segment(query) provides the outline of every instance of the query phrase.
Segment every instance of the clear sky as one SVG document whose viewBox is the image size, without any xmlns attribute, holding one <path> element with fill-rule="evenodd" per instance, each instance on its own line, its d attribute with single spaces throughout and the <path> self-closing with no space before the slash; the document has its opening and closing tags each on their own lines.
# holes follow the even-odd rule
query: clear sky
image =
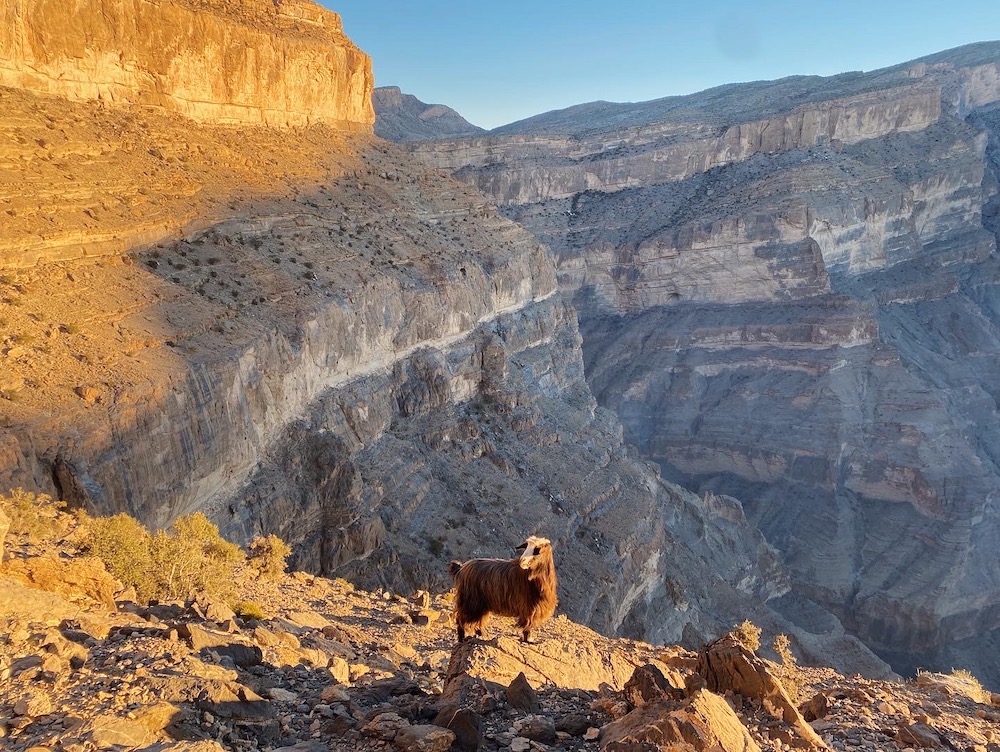
<svg viewBox="0 0 1000 752">
<path fill-rule="evenodd" d="M 975 41 L 1000 39 L 1000 0 L 739 0 L 621 0 L 617 2 L 524 0 L 321 0 L 322 4 L 341 14 L 347 35 L 372 57 L 377 86 L 396 85 L 426 102 L 450 105 L 472 123 L 490 128 L 543 112 L 593 100 L 638 101 L 698 91 L 720 84 L 804 74 L 828 75 L 851 70 L 872 70 Z"/>
</svg>

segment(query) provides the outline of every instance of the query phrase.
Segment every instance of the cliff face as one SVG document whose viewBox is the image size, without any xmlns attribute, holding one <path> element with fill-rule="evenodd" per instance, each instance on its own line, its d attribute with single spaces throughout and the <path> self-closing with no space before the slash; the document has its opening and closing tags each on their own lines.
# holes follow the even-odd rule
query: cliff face
<svg viewBox="0 0 1000 752">
<path fill-rule="evenodd" d="M 276 531 L 294 545 L 299 567 L 397 587 L 447 587 L 447 559 L 504 555 L 529 532 L 545 533 L 559 545 L 563 609 L 613 633 L 696 642 L 750 616 L 777 632 L 792 629 L 768 604 L 787 592 L 787 573 L 733 498 L 687 493 L 627 453 L 617 417 L 596 406 L 584 379 L 577 320 L 558 290 L 553 257 L 529 233 L 498 214 L 482 195 L 369 136 L 321 123 L 304 129 L 230 128 L 184 118 L 166 97 L 153 107 L 109 106 L 69 91 L 66 99 L 5 87 L 0 160 L 6 177 L 0 202 L 5 218 L 0 281 L 0 490 L 21 486 L 50 493 L 99 513 L 126 511 L 156 527 L 195 510 L 205 511 L 235 541 Z M 844 669 L 888 672 L 827 615 L 822 632 L 802 632 L 800 645 Z M 198 17 L 207 34 L 219 24 L 263 24 L 252 5 L 214 6 L 218 18 Z M 280 48 L 283 30 L 315 27 L 284 16 L 299 6 L 283 3 L 267 25 Z"/>
<path fill-rule="evenodd" d="M 940 89 L 932 86 L 902 85 L 888 92 L 869 93 L 803 106 L 771 116 L 728 125 L 714 119 L 691 123 L 661 122 L 622 125 L 612 131 L 536 135 L 525 133 L 492 135 L 459 142 L 436 142 L 433 148 L 417 148 L 423 160 L 454 172 L 503 204 L 529 204 L 545 200 L 566 198 L 588 190 L 612 191 L 635 186 L 682 180 L 718 166 L 746 160 L 758 154 L 803 149 L 830 143 L 849 144 L 898 132 L 921 130 L 940 116 Z"/>
<path fill-rule="evenodd" d="M 339 16 L 305 0 L 202 0 L 69 0 L 4 0 L 0 5 L 0 85 L 74 99 L 163 107 L 203 122 L 234 125 L 255 124 L 288 127 L 313 123 L 346 124 L 365 129 L 375 121 L 370 99 L 373 82 L 369 58 L 344 36 Z"/>
<path fill-rule="evenodd" d="M 484 189 L 557 253 L 560 285 L 579 309 L 588 381 L 600 403 L 618 413 L 629 439 L 671 479 L 696 489 L 733 494 L 793 571 L 793 592 L 776 604 L 803 627 L 814 622 L 811 602 L 837 613 L 848 627 L 904 670 L 965 659 L 996 683 L 1000 676 L 979 657 L 999 626 L 995 499 L 1000 441 L 996 426 L 997 289 L 996 284 L 996 103 L 1000 98 L 1000 48 L 994 43 L 954 51 L 884 71 L 720 88 L 700 95 L 635 105 L 586 104 L 505 127 L 487 138 L 413 144 L 410 151 Z"/>
</svg>

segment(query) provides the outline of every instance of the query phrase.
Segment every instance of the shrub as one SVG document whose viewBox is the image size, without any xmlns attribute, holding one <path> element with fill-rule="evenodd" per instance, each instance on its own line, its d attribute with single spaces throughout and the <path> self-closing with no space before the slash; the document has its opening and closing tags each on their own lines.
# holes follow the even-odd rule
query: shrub
<svg viewBox="0 0 1000 752">
<path fill-rule="evenodd" d="M 244 560 L 245 556 L 240 548 L 222 538 L 216 526 L 207 519 L 203 513 L 197 513 L 176 519 L 168 532 L 158 531 L 153 537 L 152 552 L 160 579 L 160 590 L 169 598 L 189 598 L 200 592 L 215 596 L 229 597 L 233 590 L 235 566 Z"/>
<path fill-rule="evenodd" d="M 794 703 L 801 699 L 801 695 L 805 685 L 804 677 L 798 666 L 792 650 L 789 637 L 784 634 L 777 634 L 772 643 L 772 647 L 782 661 L 781 665 L 775 667 L 775 674 Z"/>
<path fill-rule="evenodd" d="M 169 530 L 151 534 L 135 519 L 125 514 L 92 519 L 85 543 L 89 551 L 103 560 L 110 571 L 126 585 L 134 586 L 139 600 L 162 599 L 187 599 L 201 592 L 212 596 L 229 597 L 233 591 L 236 566 L 244 560 L 244 554 L 239 547 L 223 539 L 215 526 L 201 512 L 177 519 Z"/>
<path fill-rule="evenodd" d="M 762 630 L 747 619 L 732 630 L 731 634 L 743 645 L 751 651 L 756 652 L 760 647 L 760 638 Z"/>
<path fill-rule="evenodd" d="M 139 600 L 147 600 L 160 596 L 152 553 L 152 536 L 138 521 L 126 514 L 119 514 L 109 517 L 100 517 L 90 520 L 85 544 L 90 553 L 102 560 L 110 573 L 127 586 L 134 587 Z"/>
<path fill-rule="evenodd" d="M 951 673 L 951 677 L 961 684 L 963 693 L 977 702 L 990 703 L 991 693 L 985 690 L 978 678 L 966 669 L 953 669 Z"/>
<path fill-rule="evenodd" d="M 783 634 L 778 634 L 774 639 L 772 645 L 773 648 L 785 666 L 796 666 L 796 660 L 791 651 L 790 645 L 790 641 L 787 635 Z"/>
<path fill-rule="evenodd" d="M 286 570 L 286 561 L 291 552 L 291 548 L 278 536 L 272 534 L 265 537 L 255 537 L 248 546 L 248 556 L 250 565 L 260 572 L 264 578 L 272 580 L 278 579 Z"/>
<path fill-rule="evenodd" d="M 243 619 L 250 619 L 262 621 L 268 618 L 260 605 L 255 602 L 241 600 L 234 603 L 232 607 L 236 615 Z"/>
</svg>

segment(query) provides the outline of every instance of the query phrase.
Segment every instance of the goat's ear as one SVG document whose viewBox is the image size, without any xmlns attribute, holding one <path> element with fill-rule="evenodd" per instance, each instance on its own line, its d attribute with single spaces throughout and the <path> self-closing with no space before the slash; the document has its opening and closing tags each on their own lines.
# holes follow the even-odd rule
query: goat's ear
<svg viewBox="0 0 1000 752">
<path fill-rule="evenodd" d="M 515 547 L 515 550 L 522 551 L 527 548 L 527 542 L 524 542 L 519 545 Z"/>
</svg>

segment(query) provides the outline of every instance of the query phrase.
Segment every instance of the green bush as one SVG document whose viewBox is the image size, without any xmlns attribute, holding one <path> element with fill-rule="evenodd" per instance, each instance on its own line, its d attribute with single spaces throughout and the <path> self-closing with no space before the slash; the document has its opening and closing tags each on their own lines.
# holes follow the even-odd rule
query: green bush
<svg viewBox="0 0 1000 752">
<path fill-rule="evenodd" d="M 188 599 L 199 593 L 228 598 L 233 594 L 236 566 L 245 559 L 242 549 L 221 537 L 216 526 L 200 512 L 177 519 L 169 529 L 150 534 L 139 522 L 125 514 L 92 519 L 85 544 L 90 552 L 102 559 L 110 571 L 126 585 L 133 585 L 140 600 Z"/>
<path fill-rule="evenodd" d="M 91 554 L 101 559 L 110 573 L 124 584 L 135 588 L 138 598 L 144 602 L 160 596 L 152 551 L 152 536 L 138 521 L 126 514 L 90 519 L 84 545 Z"/>
<path fill-rule="evenodd" d="M 268 618 L 264 611 L 256 602 L 240 600 L 234 603 L 232 607 L 235 614 L 243 619 L 250 619 L 262 621 Z"/>
<path fill-rule="evenodd" d="M 286 561 L 291 552 L 291 548 L 278 536 L 272 534 L 265 537 L 255 537 L 249 545 L 248 550 L 249 563 L 266 579 L 277 580 L 286 570 Z"/>
<path fill-rule="evenodd" d="M 176 519 L 168 532 L 158 531 L 153 538 L 153 558 L 160 576 L 160 590 L 167 598 L 190 598 L 200 592 L 213 596 L 228 597 L 233 593 L 235 567 L 245 559 L 242 549 L 221 537 L 216 526 L 207 519 L 204 514 L 200 512 Z"/>
</svg>

